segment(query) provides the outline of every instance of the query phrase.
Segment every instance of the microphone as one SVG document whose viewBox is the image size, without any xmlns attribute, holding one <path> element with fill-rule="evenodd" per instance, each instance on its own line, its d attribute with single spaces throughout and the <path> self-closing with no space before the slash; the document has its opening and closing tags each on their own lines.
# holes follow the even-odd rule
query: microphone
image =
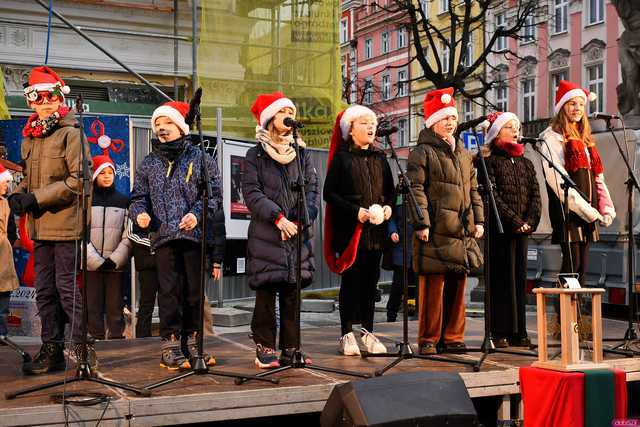
<svg viewBox="0 0 640 427">
<path fill-rule="evenodd" d="M 543 138 L 533 137 L 521 137 L 517 140 L 519 144 L 529 144 L 534 145 L 541 142 L 545 142 Z"/>
<path fill-rule="evenodd" d="M 612 115 L 599 112 L 595 112 L 590 115 L 590 118 L 595 119 L 609 120 L 616 119 L 620 120 L 620 117 L 616 115 L 610 114 Z"/>
<path fill-rule="evenodd" d="M 299 129 L 304 128 L 304 124 L 296 120 L 289 117 L 285 117 L 287 118 L 284 118 L 283 123 L 284 125 L 290 128 L 295 128 Z"/>
<path fill-rule="evenodd" d="M 189 110 L 185 118 L 185 123 L 190 126 L 195 120 L 197 114 L 199 114 L 202 94 L 202 89 L 200 86 L 195 92 L 189 104 Z"/>
<path fill-rule="evenodd" d="M 382 127 L 377 129 L 376 132 L 376 136 L 379 137 L 385 137 L 397 132 L 399 130 L 397 126 L 393 126 L 389 127 Z"/>
</svg>

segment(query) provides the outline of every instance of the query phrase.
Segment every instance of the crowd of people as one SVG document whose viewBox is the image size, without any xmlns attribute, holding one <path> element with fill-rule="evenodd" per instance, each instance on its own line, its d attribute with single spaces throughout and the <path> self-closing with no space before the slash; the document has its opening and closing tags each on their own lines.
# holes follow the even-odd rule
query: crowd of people
<svg viewBox="0 0 640 427">
<path fill-rule="evenodd" d="M 482 199 L 475 157 L 458 139 L 458 113 L 452 87 L 427 92 L 424 102 L 424 125 L 407 161 L 407 173 L 417 204 L 404 213 L 385 152 L 376 145 L 377 115 L 366 106 L 352 105 L 338 114 L 332 134 L 323 189 L 302 137 L 295 138 L 290 123 L 298 111 L 293 101 L 279 92 L 258 95 L 250 111 L 256 119 L 256 143 L 246 154 L 241 191 L 251 214 L 247 248 L 247 282 L 256 295 L 251 328 L 258 369 L 291 365 L 298 343 L 296 281 L 299 274 L 303 288 L 313 283 L 316 266 L 312 227 L 320 212 L 320 193 L 325 203 L 323 255 L 330 270 L 342 276 L 338 300 L 341 329 L 336 350 L 347 357 L 388 351 L 374 333 L 375 298 L 384 252 L 394 273 L 386 320 L 396 321 L 402 295 L 403 241 L 409 239 L 409 281 L 417 284 L 418 350 L 421 355 L 465 352 L 465 290 L 468 274 L 485 262 L 477 241 L 487 232 L 490 238 L 491 331 L 497 347 L 530 345 L 524 317 L 528 236 L 536 230 L 541 214 L 540 190 L 533 163 L 524 156 L 524 146 L 519 143 L 521 120 L 512 112 L 494 112 L 487 117 L 485 148 L 478 154 L 485 157 L 489 182 L 480 182 L 485 190 L 491 185 L 504 232 L 500 234 Z M 86 292 L 88 304 L 89 358 L 94 369 L 97 365 L 93 341 L 124 338 L 122 278 L 133 255 L 141 286 L 136 332 L 138 337 L 151 335 L 151 316 L 157 298 L 160 321 L 160 365 L 174 371 L 191 367 L 200 323 L 201 240 L 206 239 L 208 274 L 219 279 L 225 242 L 221 179 L 216 161 L 190 142 L 189 104 L 171 101 L 156 108 L 150 121 L 155 137 L 150 152 L 137 169 L 130 200 L 113 187 L 116 169 L 110 157 L 103 155 L 92 158 L 91 226 L 87 252 L 88 282 L 77 287 L 81 230 L 79 195 L 82 191 L 81 138 L 74 113 L 63 102 L 70 89 L 50 68 L 33 68 L 24 95 L 34 112 L 23 129 L 22 156 L 25 177 L 9 195 L 10 173 L 0 169 L 0 259 L 11 259 L 11 246 L 16 239 L 14 215 L 27 217 L 29 237 L 35 241 L 36 300 L 42 327 L 40 352 L 24 367 L 25 373 L 46 373 L 64 368 L 65 324 L 71 324 L 67 335 L 80 359 L 82 292 Z M 599 225 L 610 226 L 616 213 L 603 176 L 604 169 L 584 112 L 591 95 L 573 82 L 561 81 L 556 95 L 555 118 L 541 136 L 547 143 L 543 147 L 556 165 L 574 179 L 582 193 L 569 190 L 569 218 L 563 218 L 561 179 L 553 168 L 543 167 L 554 242 L 562 246 L 562 272 L 577 272 L 583 284 L 589 244 L 599 239 Z M 7 335 L 6 318 L 10 293 L 18 285 L 12 261 L 0 273 L 0 335 Z M 203 167 L 207 168 L 212 190 L 207 213 L 202 204 Z M 210 232 L 204 237 L 201 225 L 204 214 L 211 220 Z M 215 365 L 215 356 L 204 354 L 207 365 Z M 405 236 L 402 226 L 405 216 L 410 225 Z M 305 204 L 301 196 L 299 182 L 303 182 Z M 304 363 L 313 363 L 305 353 Z"/>
</svg>

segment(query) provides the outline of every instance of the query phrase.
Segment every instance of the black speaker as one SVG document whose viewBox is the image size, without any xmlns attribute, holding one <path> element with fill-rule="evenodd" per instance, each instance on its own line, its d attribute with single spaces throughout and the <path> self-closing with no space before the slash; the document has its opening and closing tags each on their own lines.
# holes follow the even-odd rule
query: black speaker
<svg viewBox="0 0 640 427">
<path fill-rule="evenodd" d="M 464 383 L 457 373 L 443 372 L 413 372 L 384 376 L 370 379 L 354 381 L 334 387 L 321 414 L 320 421 L 322 427 L 343 426 L 366 426 L 405 427 L 426 426 L 469 427 L 478 425 L 477 415 Z"/>
</svg>

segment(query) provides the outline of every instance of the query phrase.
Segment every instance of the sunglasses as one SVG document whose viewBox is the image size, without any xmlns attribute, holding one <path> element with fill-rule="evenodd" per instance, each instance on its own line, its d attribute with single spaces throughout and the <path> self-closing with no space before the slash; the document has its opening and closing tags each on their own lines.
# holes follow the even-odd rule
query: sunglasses
<svg viewBox="0 0 640 427">
<path fill-rule="evenodd" d="M 37 105 L 41 105 L 44 103 L 45 99 L 50 103 L 52 103 L 61 100 L 60 96 L 54 93 L 50 92 L 38 92 L 38 94 L 37 98 L 33 101 L 31 101 Z"/>
</svg>

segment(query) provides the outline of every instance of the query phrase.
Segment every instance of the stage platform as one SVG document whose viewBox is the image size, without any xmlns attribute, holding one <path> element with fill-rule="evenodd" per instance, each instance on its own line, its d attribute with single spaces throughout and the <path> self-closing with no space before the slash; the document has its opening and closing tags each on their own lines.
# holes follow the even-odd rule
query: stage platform
<svg viewBox="0 0 640 427">
<path fill-rule="evenodd" d="M 67 386 L 67 391 L 103 392 L 113 397 L 109 403 L 87 407 L 67 406 L 66 417 L 62 405 L 51 403 L 50 393 L 62 391 L 61 387 L 10 400 L 0 397 L 0 426 L 27 425 L 31 426 L 54 425 L 95 425 L 100 420 L 100 426 L 154 426 L 243 419 L 314 412 L 321 411 L 333 387 L 341 382 L 350 381 L 352 377 L 309 370 L 293 369 L 276 375 L 281 379 L 279 385 L 253 381 L 236 386 L 231 378 L 207 376 L 195 376 L 154 390 L 151 397 L 135 397 L 129 393 L 84 382 Z M 449 363 L 415 360 L 404 361 L 385 374 L 418 371 L 460 371 L 471 397 L 519 395 L 518 367 L 529 365 L 534 359 L 530 357 L 498 353 L 488 356 L 478 373 L 468 366 Z M 158 381 L 172 374 L 158 366 L 160 341 L 157 337 L 133 340 L 99 342 L 96 346 L 100 363 L 99 374 L 104 378 L 140 386 Z M 387 364 L 391 358 L 369 358 L 345 357 L 337 354 L 339 326 L 304 329 L 303 334 L 303 348 L 319 365 L 370 373 Z M 211 337 L 206 340 L 206 350 L 216 355 L 218 365 L 215 369 L 251 374 L 259 372 L 253 365 L 255 347 L 246 333 L 234 333 Z M 20 372 L 21 361 L 17 354 L 5 347 L 0 347 L 0 385 L 3 393 L 63 378 L 63 373 L 25 377 Z M 640 358 L 629 358 L 607 355 L 605 360 L 613 366 L 626 370 L 628 381 L 640 381 Z M 376 334 L 391 350 L 402 335 L 401 322 L 376 324 Z M 483 319 L 467 318 L 467 346 L 479 345 L 482 338 Z M 455 356 L 468 360 L 476 360 L 481 356 L 478 352 Z M 416 337 L 417 322 L 410 322 L 410 338 Z M 38 346 L 28 346 L 28 350 L 33 354 Z M 605 327 L 605 334 L 611 329 Z"/>
</svg>

